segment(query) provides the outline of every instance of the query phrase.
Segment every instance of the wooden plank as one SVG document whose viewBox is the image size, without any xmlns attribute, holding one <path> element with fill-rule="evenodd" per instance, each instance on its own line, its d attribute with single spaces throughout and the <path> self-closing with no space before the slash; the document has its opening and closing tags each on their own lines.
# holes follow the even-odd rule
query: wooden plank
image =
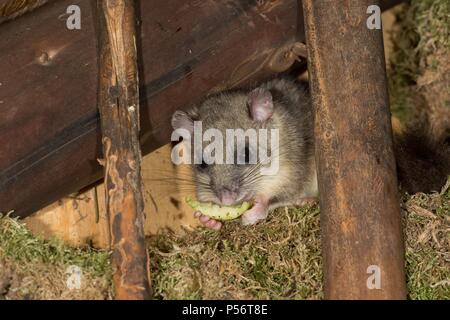
<svg viewBox="0 0 450 320">
<path fill-rule="evenodd" d="M 198 220 L 193 218 L 193 211 L 183 200 L 188 196 L 193 197 L 195 193 L 192 184 L 192 171 L 189 165 L 174 166 L 170 160 L 171 144 L 167 144 L 143 157 L 141 164 L 145 207 L 151 209 L 146 212 L 144 229 L 146 235 L 155 235 L 163 229 L 169 229 L 179 234 L 186 230 L 198 225 Z M 98 248 L 108 248 L 110 240 L 108 222 L 106 218 L 104 192 L 103 183 L 84 192 L 63 198 L 28 217 L 24 221 L 32 232 L 48 239 L 56 237 L 73 246 L 84 246 L 88 245 Z M 392 46 L 391 34 L 395 16 L 393 10 L 387 10 L 382 15 L 384 44 L 386 60 L 388 60 Z M 398 119 L 396 123 L 393 118 L 393 131 L 396 131 L 395 126 L 399 126 Z M 307 82 L 307 74 L 301 76 Z M 97 193 L 97 202 L 94 198 Z"/>
<path fill-rule="evenodd" d="M 96 159 L 102 157 L 98 117 L 96 109 L 96 52 L 93 19 L 89 1 L 61 0 L 46 4 L 43 8 L 2 25 L 0 29 L 0 67 L 2 71 L 0 105 L 0 143 L 3 151 L 0 155 L 0 211 L 7 212 L 14 209 L 16 215 L 25 216 L 38 209 L 101 178 L 102 171 Z M 170 117 L 174 110 L 187 107 L 200 100 L 209 92 L 237 84 L 276 49 L 286 43 L 294 41 L 297 33 L 296 2 L 292 0 L 280 0 L 273 6 L 234 0 L 225 2 L 161 0 L 140 2 L 139 14 L 141 18 L 138 42 L 138 51 L 142 84 L 141 140 L 143 152 L 147 153 L 168 142 L 170 135 Z M 66 7 L 73 4 L 81 7 L 81 30 L 68 30 L 65 25 Z M 252 81 L 271 74 L 262 67 L 244 81 Z"/>
<path fill-rule="evenodd" d="M 102 157 L 98 115 L 96 109 L 96 49 L 92 9 L 89 1 L 75 0 L 57 0 L 0 26 L 0 144 L 2 148 L 0 155 L 0 212 L 15 210 L 15 215 L 25 216 L 71 193 L 79 190 L 102 178 L 102 171 L 96 159 Z M 185 108 L 201 100 L 207 93 L 259 80 L 273 74 L 274 70 L 262 67 L 269 57 L 280 47 L 304 39 L 302 15 L 297 20 L 297 4 L 295 0 L 259 1 L 233 0 L 224 2 L 189 0 L 157 0 L 153 1 L 140 1 L 139 13 L 138 48 L 142 86 L 141 139 L 143 154 L 147 153 L 168 142 L 170 131 L 170 116 L 174 110 Z M 66 10 L 69 5 L 78 5 L 81 10 L 81 30 L 67 30 L 66 25 Z M 387 7 L 400 1 L 383 1 Z"/>
<path fill-rule="evenodd" d="M 155 235 L 163 229 L 168 229 L 179 234 L 184 230 L 198 225 L 198 220 L 193 218 L 193 211 L 183 200 L 188 196 L 193 197 L 195 193 L 192 184 L 192 171 L 190 165 L 182 165 L 176 166 L 172 164 L 170 155 L 172 146 L 168 144 L 143 157 L 141 165 L 142 172 L 144 204 L 146 209 L 144 230 L 146 235 Z M 102 183 L 80 194 L 75 194 L 61 199 L 24 219 L 27 226 L 33 233 L 48 239 L 55 237 L 62 240 L 69 245 L 78 247 L 91 246 L 98 248 L 109 248 L 110 243 L 109 232 L 109 222 L 107 218 L 105 206 L 105 189 Z"/>
<path fill-rule="evenodd" d="M 311 90 L 315 113 L 316 162 L 318 170 L 318 177 L 321 213 L 322 245 L 324 257 L 324 285 L 325 297 L 329 299 L 406 299 L 404 254 L 395 161 L 394 157 L 382 35 L 382 30 L 366 28 L 367 6 L 380 4 L 372 0 L 349 1 L 339 0 L 332 7 L 328 1 L 303 0 L 307 40 Z"/>
</svg>

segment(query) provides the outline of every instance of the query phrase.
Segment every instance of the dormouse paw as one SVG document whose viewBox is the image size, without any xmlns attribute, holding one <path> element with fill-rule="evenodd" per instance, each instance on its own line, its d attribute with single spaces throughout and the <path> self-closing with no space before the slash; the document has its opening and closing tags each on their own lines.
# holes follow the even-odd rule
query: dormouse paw
<svg viewBox="0 0 450 320">
<path fill-rule="evenodd" d="M 268 207 L 262 204 L 258 203 L 254 205 L 254 207 L 244 213 L 241 219 L 242 226 L 243 225 L 253 225 L 262 220 L 266 219 L 268 214 Z"/>
<path fill-rule="evenodd" d="M 294 205 L 300 207 L 306 206 L 310 206 L 318 203 L 318 198 L 314 197 L 303 197 L 305 198 L 301 198 L 296 201 L 295 201 Z"/>
</svg>

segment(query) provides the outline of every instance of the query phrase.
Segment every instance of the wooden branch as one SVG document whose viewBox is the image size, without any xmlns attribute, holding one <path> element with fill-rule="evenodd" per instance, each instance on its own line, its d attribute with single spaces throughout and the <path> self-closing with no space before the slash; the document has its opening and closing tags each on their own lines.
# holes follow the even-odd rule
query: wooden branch
<svg viewBox="0 0 450 320">
<path fill-rule="evenodd" d="M 345 1 L 325 1 L 303 0 L 310 81 L 315 113 L 316 165 L 317 165 L 321 213 L 322 243 L 324 257 L 325 297 L 329 299 L 404 299 L 406 294 L 404 267 L 404 256 L 395 162 L 393 148 L 382 36 L 382 30 L 366 28 L 367 7 L 378 3 L 373 0 Z"/>
<path fill-rule="evenodd" d="M 143 227 L 143 201 L 140 172 L 141 154 L 138 136 L 139 132 L 139 101 L 137 59 L 136 50 L 135 9 L 133 0 L 97 0 L 99 23 L 99 90 L 98 99 L 101 118 L 102 137 L 105 167 L 105 178 L 107 210 L 109 215 L 111 235 L 111 244 L 113 251 L 112 263 L 115 268 L 114 280 L 116 299 L 145 299 L 150 297 L 148 255 L 145 244 L 145 237 Z"/>
</svg>

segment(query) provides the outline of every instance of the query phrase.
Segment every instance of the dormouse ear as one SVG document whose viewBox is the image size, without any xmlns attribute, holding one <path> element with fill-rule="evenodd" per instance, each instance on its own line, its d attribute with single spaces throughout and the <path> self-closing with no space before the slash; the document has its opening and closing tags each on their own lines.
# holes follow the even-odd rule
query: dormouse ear
<svg viewBox="0 0 450 320">
<path fill-rule="evenodd" d="M 264 122 L 271 118 L 274 109 L 272 96 L 269 90 L 261 88 L 257 88 L 250 92 L 248 96 L 248 103 L 250 114 L 253 120 L 259 122 Z"/>
<path fill-rule="evenodd" d="M 179 129 L 185 129 L 189 131 L 191 133 L 193 133 L 194 129 L 194 121 L 186 112 L 178 110 L 172 115 L 171 123 L 174 130 Z"/>
</svg>

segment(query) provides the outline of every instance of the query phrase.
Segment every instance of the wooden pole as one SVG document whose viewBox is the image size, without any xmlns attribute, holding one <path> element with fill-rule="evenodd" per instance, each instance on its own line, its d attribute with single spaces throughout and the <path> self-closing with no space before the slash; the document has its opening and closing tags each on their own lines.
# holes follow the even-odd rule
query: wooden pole
<svg viewBox="0 0 450 320">
<path fill-rule="evenodd" d="M 404 299 L 406 294 L 404 268 L 404 256 L 395 162 L 393 148 L 382 36 L 382 29 L 370 29 L 366 26 L 367 10 L 370 5 L 379 5 L 379 1 L 369 0 L 347 1 L 303 0 L 303 5 L 311 89 L 315 114 L 316 161 L 318 174 L 321 214 L 322 242 L 324 258 L 324 281 L 325 299 Z"/>
<path fill-rule="evenodd" d="M 140 172 L 141 154 L 138 136 L 139 130 L 139 103 L 137 57 L 136 52 L 135 9 L 133 0 L 98 0 L 97 5 L 99 21 L 99 88 L 98 99 L 101 121 L 105 171 L 106 203 L 110 221 L 111 243 L 113 251 L 112 262 L 115 269 L 114 280 L 116 299 L 146 299 L 150 297 L 148 255 L 145 244 L 145 239 L 143 227 L 143 201 Z"/>
</svg>

